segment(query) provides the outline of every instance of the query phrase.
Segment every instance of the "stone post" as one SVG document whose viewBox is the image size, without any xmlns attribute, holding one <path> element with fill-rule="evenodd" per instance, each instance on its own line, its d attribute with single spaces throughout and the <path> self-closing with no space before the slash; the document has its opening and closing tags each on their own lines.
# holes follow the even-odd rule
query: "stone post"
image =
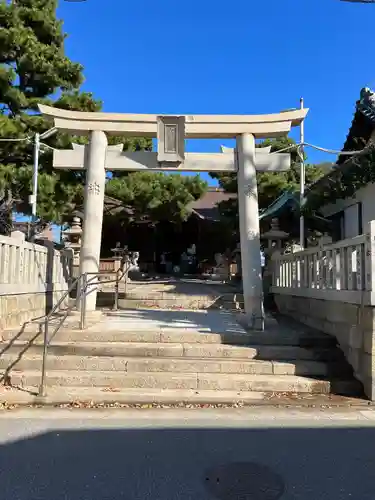
<svg viewBox="0 0 375 500">
<path fill-rule="evenodd" d="M 261 330 L 263 322 L 263 298 L 260 255 L 260 235 L 256 171 L 255 150 L 255 142 L 253 134 L 243 134 L 237 137 L 238 181 L 238 194 L 241 252 L 241 261 L 244 303 L 246 318 L 249 327 Z"/>
<path fill-rule="evenodd" d="M 101 131 L 92 131 L 90 134 L 90 140 L 89 144 L 86 148 L 87 152 L 85 158 L 86 179 L 84 205 L 83 233 L 80 260 L 80 274 L 88 272 L 93 273 L 99 272 L 100 257 L 104 203 L 105 180 L 106 176 L 105 169 L 105 164 L 107 145 L 107 138 L 105 133 Z M 97 285 L 89 286 L 86 305 L 86 312 L 94 311 L 96 307 Z M 94 277 L 88 276 L 88 280 Z"/>
</svg>

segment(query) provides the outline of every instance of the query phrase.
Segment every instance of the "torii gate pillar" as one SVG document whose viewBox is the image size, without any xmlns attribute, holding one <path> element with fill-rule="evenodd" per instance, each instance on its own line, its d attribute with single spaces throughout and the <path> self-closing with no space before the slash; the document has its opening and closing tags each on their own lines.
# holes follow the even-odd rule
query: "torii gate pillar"
<svg viewBox="0 0 375 500">
<path fill-rule="evenodd" d="M 237 137 L 238 183 L 238 198 L 241 252 L 242 281 L 243 285 L 244 306 L 247 324 L 253 328 L 260 329 L 263 327 L 263 296 L 260 255 L 260 235 L 257 188 L 255 151 L 255 140 L 253 134 L 243 134 Z"/>
<path fill-rule="evenodd" d="M 99 272 L 103 217 L 106 172 L 105 169 L 107 146 L 107 135 L 102 131 L 91 131 L 89 145 L 86 151 L 86 178 L 84 198 L 84 210 L 82 243 L 80 255 L 80 274 L 89 273 L 88 278 L 94 283 L 87 288 L 86 311 L 95 311 L 96 307 L 97 291 L 97 284 L 98 280 L 94 275 Z M 79 300 L 77 304 L 80 308 Z"/>
</svg>

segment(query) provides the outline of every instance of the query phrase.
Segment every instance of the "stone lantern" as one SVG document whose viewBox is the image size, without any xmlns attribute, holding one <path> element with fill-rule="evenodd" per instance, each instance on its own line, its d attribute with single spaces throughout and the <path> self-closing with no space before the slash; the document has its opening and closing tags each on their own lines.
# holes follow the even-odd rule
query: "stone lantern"
<svg viewBox="0 0 375 500">
<path fill-rule="evenodd" d="M 271 258 L 274 253 L 278 252 L 282 252 L 283 248 L 285 247 L 285 243 L 290 234 L 283 231 L 279 228 L 279 222 L 277 218 L 273 218 L 271 221 L 269 230 L 261 235 L 261 239 L 267 241 L 267 246 L 264 250 L 267 257 L 266 261 L 266 265 L 263 276 L 263 289 L 265 300 L 268 300 L 269 292 L 270 288 L 272 285 L 272 275 L 273 267 Z"/>
<path fill-rule="evenodd" d="M 62 234 L 65 244 L 65 248 L 69 248 L 73 250 L 74 253 L 73 264 L 74 269 L 79 269 L 81 244 L 82 232 L 81 221 L 79 217 L 73 217 L 71 226 L 66 230 L 62 232 Z"/>
<path fill-rule="evenodd" d="M 112 261 L 113 270 L 116 271 L 121 268 L 123 260 L 127 258 L 128 252 L 128 247 L 126 246 L 122 247 L 120 242 L 116 242 L 115 248 L 110 249 L 113 254 Z"/>
<path fill-rule="evenodd" d="M 121 247 L 121 243 L 119 242 L 117 242 L 115 248 L 111 249 L 111 251 L 113 254 L 114 259 L 118 260 L 119 259 L 121 260 L 124 254 L 125 250 L 125 249 Z"/>
<path fill-rule="evenodd" d="M 275 251 L 281 252 L 285 245 L 285 241 L 289 238 L 289 233 L 283 232 L 285 231 L 280 230 L 279 226 L 279 222 L 277 218 L 273 218 L 271 221 L 269 230 L 261 235 L 261 240 L 267 240 L 267 246 L 264 251 L 269 258 Z"/>
</svg>

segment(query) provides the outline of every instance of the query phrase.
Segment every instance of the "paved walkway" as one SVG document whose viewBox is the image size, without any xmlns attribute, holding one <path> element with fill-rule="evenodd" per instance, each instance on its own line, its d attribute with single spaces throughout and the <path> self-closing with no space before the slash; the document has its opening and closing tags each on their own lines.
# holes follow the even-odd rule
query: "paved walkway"
<svg viewBox="0 0 375 500">
<path fill-rule="evenodd" d="M 233 297 L 234 288 L 220 282 L 208 281 L 190 278 L 182 279 L 171 279 L 130 282 L 126 290 L 126 307 L 132 307 L 131 302 L 140 306 L 157 306 L 165 308 L 172 307 L 183 307 L 189 309 L 196 309 L 207 308 L 211 306 L 224 294 L 229 294 Z M 120 292 L 124 291 L 121 286 Z"/>
<path fill-rule="evenodd" d="M 374 411 L 284 410 L 262 409 L 246 410 L 204 410 L 102 411 L 28 410 L 0 413 L 0 480 L 3 499 L 74 500 L 198 500 L 373 500 L 375 488 L 374 477 L 375 449 L 375 415 Z"/>
<path fill-rule="evenodd" d="M 177 330 L 181 332 L 222 333 L 226 332 L 241 333 L 245 333 L 245 330 L 237 323 L 236 318 L 233 314 L 225 312 L 213 310 L 183 311 L 152 309 L 130 309 L 117 312 L 104 317 L 101 324 L 106 331 L 117 330 L 137 332 L 135 331 L 156 331 Z"/>
<path fill-rule="evenodd" d="M 233 289 L 224 284 L 195 279 L 165 279 L 148 281 L 130 282 L 128 289 L 128 300 L 126 300 L 126 307 L 117 313 L 113 313 L 102 320 L 103 328 L 107 331 L 120 329 L 124 331 L 157 331 L 174 330 L 191 332 L 214 333 L 232 332 L 237 333 L 245 333 L 242 327 L 237 323 L 235 315 L 221 310 L 207 309 L 218 297 L 229 290 L 233 293 Z M 207 308 L 200 310 L 199 305 Z"/>
</svg>

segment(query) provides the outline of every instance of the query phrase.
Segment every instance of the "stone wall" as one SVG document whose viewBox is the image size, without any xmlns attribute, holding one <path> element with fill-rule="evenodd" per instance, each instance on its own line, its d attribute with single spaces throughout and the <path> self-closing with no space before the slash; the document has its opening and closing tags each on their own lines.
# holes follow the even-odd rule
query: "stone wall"
<svg viewBox="0 0 375 500">
<path fill-rule="evenodd" d="M 38 317 L 45 315 L 48 310 L 46 306 L 47 302 L 52 301 L 55 303 L 60 299 L 62 293 L 57 291 L 46 300 L 46 292 L 36 293 L 23 293 L 4 295 L 0 295 L 0 330 L 17 328 L 32 319 Z M 67 300 L 63 306 L 67 304 Z"/>
<path fill-rule="evenodd" d="M 25 242 L 23 233 L 16 233 L 9 237 L 0 236 L 0 330 L 18 328 L 31 319 L 42 316 L 49 312 L 68 289 L 68 284 L 71 273 L 71 253 L 59 252 L 53 248 L 53 244 L 47 240 L 43 246 Z M 68 296 L 62 305 L 66 305 L 69 301 Z"/>
<path fill-rule="evenodd" d="M 354 304 L 341 301 L 303 297 L 290 294 L 275 294 L 274 296 L 277 307 L 281 313 L 290 316 L 306 325 L 335 336 L 348 361 L 353 368 L 356 377 L 363 383 L 365 392 L 371 400 L 375 400 L 375 307 L 368 305 Z"/>
</svg>

